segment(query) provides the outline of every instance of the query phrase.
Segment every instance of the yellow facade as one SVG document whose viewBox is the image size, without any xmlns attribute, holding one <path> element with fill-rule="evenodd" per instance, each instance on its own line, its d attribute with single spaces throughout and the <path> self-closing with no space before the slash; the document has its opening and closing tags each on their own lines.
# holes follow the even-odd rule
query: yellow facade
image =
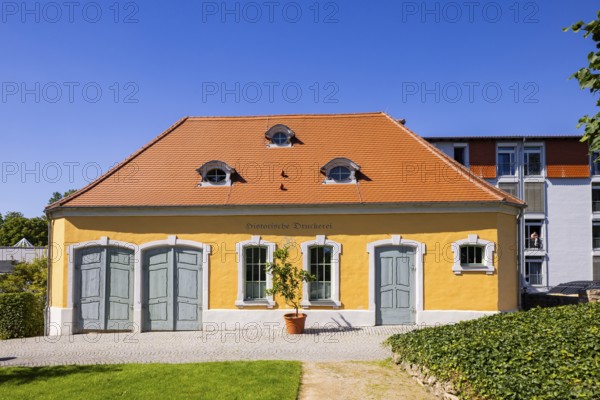
<svg viewBox="0 0 600 400">
<path fill-rule="evenodd" d="M 62 217 L 52 221 L 52 269 L 51 307 L 67 308 L 68 272 L 67 245 L 96 240 L 103 236 L 116 240 L 140 245 L 148 242 L 165 239 L 170 235 L 176 235 L 180 239 L 210 244 L 213 250 L 209 260 L 210 275 L 209 286 L 209 309 L 235 309 L 238 274 L 236 243 L 248 240 L 255 234 L 280 246 L 288 243 L 296 243 L 292 248 L 292 258 L 299 267 L 302 263 L 299 244 L 305 241 L 314 240 L 316 235 L 326 235 L 327 239 L 343 244 L 340 259 L 340 301 L 344 310 L 367 310 L 369 306 L 369 264 L 368 243 L 389 238 L 394 235 L 426 244 L 423 267 L 423 310 L 510 311 L 516 309 L 518 291 L 516 253 L 516 216 L 499 212 L 447 213 L 316 215 L 220 216 L 130 216 Z M 467 272 L 456 276 L 452 271 L 454 255 L 451 248 L 453 242 L 466 239 L 469 234 L 477 234 L 480 238 L 496 243 L 494 266 L 497 271 L 491 275 L 481 272 Z M 285 307 L 284 302 L 277 299 L 278 307 Z M 255 225 L 274 225 L 269 227 Z"/>
</svg>

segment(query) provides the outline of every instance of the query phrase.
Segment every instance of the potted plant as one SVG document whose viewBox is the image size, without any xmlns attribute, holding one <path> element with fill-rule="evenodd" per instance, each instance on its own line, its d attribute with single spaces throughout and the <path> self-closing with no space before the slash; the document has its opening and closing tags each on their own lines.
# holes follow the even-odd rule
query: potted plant
<svg viewBox="0 0 600 400">
<path fill-rule="evenodd" d="M 307 315 L 303 313 L 299 314 L 298 310 L 302 297 L 302 283 L 316 280 L 316 276 L 310 275 L 307 271 L 295 267 L 288 261 L 289 255 L 289 246 L 285 246 L 284 248 L 275 250 L 272 263 L 267 263 L 266 269 L 272 276 L 273 287 L 265 291 L 269 295 L 279 295 L 284 298 L 286 304 L 295 309 L 295 313 L 289 313 L 284 315 L 287 330 L 289 334 L 299 334 L 303 333 Z"/>
</svg>

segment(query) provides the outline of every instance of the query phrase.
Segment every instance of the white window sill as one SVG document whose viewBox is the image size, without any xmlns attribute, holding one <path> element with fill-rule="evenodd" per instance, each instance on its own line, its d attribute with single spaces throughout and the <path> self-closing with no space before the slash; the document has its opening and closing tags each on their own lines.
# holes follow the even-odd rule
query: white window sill
<svg viewBox="0 0 600 400">
<path fill-rule="evenodd" d="M 245 307 L 265 307 L 271 309 L 275 306 L 275 302 L 273 300 L 267 299 L 262 299 L 258 300 L 236 300 L 235 305 L 239 308 L 243 309 Z"/>
<path fill-rule="evenodd" d="M 494 267 L 482 266 L 466 266 L 454 265 L 452 269 L 453 273 L 456 275 L 461 275 L 462 273 L 477 272 L 484 272 L 488 275 L 492 275 L 495 271 Z"/>
<path fill-rule="evenodd" d="M 301 307 L 304 309 L 308 309 L 311 307 L 332 307 L 336 309 L 340 307 L 341 306 L 341 302 L 334 300 L 313 300 L 311 301 L 307 300 L 303 300 L 301 303 Z"/>
</svg>

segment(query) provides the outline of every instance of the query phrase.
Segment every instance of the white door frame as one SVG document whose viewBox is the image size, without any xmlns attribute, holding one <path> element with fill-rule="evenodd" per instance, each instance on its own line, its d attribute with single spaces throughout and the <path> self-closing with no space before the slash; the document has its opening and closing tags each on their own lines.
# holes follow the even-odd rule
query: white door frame
<svg viewBox="0 0 600 400">
<path fill-rule="evenodd" d="M 209 294 L 209 256 L 211 252 L 211 246 L 200 242 L 178 239 L 177 235 L 171 235 L 165 240 L 160 240 L 145 243 L 139 246 L 139 255 L 135 258 L 134 271 L 134 323 L 136 327 L 136 331 L 141 332 L 143 327 L 142 299 L 142 271 L 143 253 L 148 250 L 161 247 L 185 247 L 197 249 L 202 251 L 202 308 L 203 312 L 208 310 Z"/>
<path fill-rule="evenodd" d="M 423 266 L 424 264 L 423 259 L 426 252 L 426 246 L 424 243 L 412 240 L 403 239 L 401 235 L 392 235 L 390 239 L 386 239 L 374 241 L 367 244 L 367 251 L 369 254 L 369 310 L 372 313 L 373 325 L 376 325 L 376 283 L 375 279 L 377 262 L 376 257 L 376 250 L 381 247 L 392 246 L 408 246 L 415 249 L 415 265 L 416 269 L 415 274 L 415 308 L 416 312 L 415 319 L 415 323 L 420 323 L 420 314 L 423 310 Z"/>
</svg>

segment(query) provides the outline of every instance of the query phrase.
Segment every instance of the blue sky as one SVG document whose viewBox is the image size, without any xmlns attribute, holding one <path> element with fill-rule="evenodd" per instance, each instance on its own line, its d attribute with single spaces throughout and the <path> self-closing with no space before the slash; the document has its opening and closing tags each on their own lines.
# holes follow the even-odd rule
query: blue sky
<svg viewBox="0 0 600 400">
<path fill-rule="evenodd" d="M 579 116 L 594 111 L 594 99 L 567 77 L 584 64 L 593 43 L 560 29 L 574 22 L 593 19 L 598 9 L 597 1 L 402 1 L 275 1 L 241 2 L 229 1 L 117 2 L 113 0 L 92 2 L 0 2 L 0 44 L 2 51 L 0 66 L 0 129 L 1 141 L 0 212 L 21 211 L 27 216 L 39 216 L 52 192 L 81 187 L 120 160 L 131 154 L 181 117 L 188 115 L 249 115 L 295 113 L 335 113 L 385 111 L 395 117 L 407 119 L 407 126 L 422 135 L 451 135 L 519 133 L 573 133 Z"/>
</svg>

